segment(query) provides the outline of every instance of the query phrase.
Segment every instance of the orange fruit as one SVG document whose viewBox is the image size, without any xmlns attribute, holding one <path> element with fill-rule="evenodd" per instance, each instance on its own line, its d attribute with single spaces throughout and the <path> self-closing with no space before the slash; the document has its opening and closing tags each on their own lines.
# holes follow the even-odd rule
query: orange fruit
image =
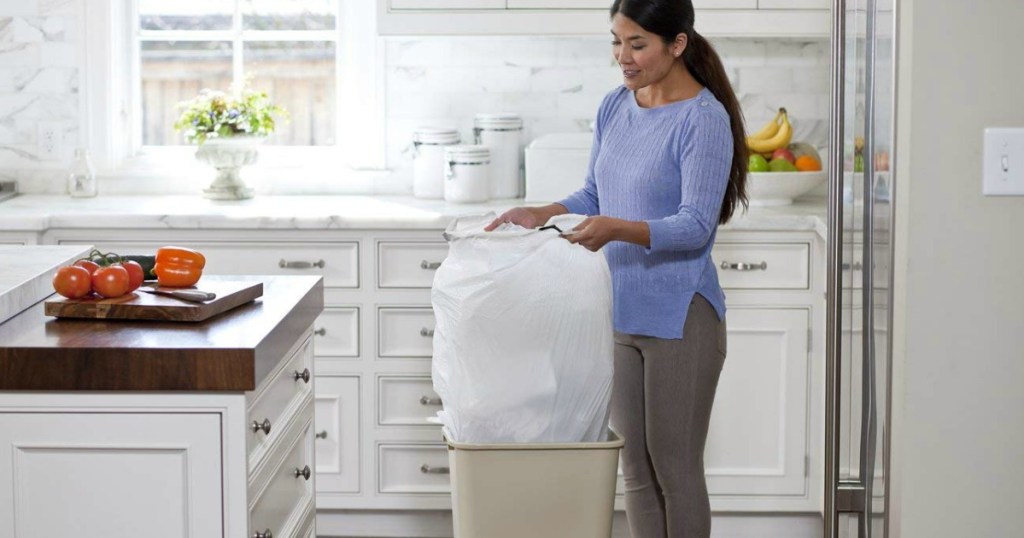
<svg viewBox="0 0 1024 538">
<path fill-rule="evenodd" d="M 821 165 L 819 161 L 812 156 L 808 155 L 804 155 L 796 159 L 794 164 L 798 171 L 804 172 L 815 171 L 821 171 Z"/>
</svg>

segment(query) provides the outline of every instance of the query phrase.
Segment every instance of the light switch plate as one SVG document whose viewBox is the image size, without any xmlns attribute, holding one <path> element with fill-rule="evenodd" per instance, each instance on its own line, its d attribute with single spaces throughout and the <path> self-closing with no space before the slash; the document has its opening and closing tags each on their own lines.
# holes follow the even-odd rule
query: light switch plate
<svg viewBox="0 0 1024 538">
<path fill-rule="evenodd" d="M 983 194 L 990 196 L 1024 195 L 1024 128 L 986 128 L 984 132 L 983 177 Z"/>
</svg>

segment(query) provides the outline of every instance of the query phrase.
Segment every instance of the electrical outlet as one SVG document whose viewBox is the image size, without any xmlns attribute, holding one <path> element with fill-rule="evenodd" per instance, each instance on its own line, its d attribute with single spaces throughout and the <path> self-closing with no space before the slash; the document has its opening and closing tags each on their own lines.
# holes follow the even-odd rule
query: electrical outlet
<svg viewBox="0 0 1024 538">
<path fill-rule="evenodd" d="M 37 127 L 38 153 L 41 160 L 57 160 L 61 154 L 61 140 L 62 134 L 60 124 L 55 122 L 40 122 Z"/>
</svg>

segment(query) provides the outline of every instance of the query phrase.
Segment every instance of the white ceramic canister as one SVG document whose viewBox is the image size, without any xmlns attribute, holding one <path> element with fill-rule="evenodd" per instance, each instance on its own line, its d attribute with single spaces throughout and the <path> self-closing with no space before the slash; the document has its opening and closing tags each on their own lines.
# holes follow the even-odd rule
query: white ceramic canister
<svg viewBox="0 0 1024 538">
<path fill-rule="evenodd" d="M 456 129 L 440 127 L 418 127 L 413 134 L 413 193 L 416 198 L 439 199 L 444 198 L 445 169 L 445 162 L 444 147 L 460 143 L 460 137 Z"/>
<path fill-rule="evenodd" d="M 491 188 L 490 178 L 491 160 L 491 153 L 489 147 L 478 145 L 453 145 L 444 147 L 445 157 L 445 170 L 444 197 L 446 201 L 463 203 L 486 202 L 490 198 Z"/>
<path fill-rule="evenodd" d="M 475 143 L 490 148 L 492 164 L 491 168 L 492 184 L 491 197 L 496 199 L 521 197 L 523 193 L 522 171 L 522 142 L 523 120 L 517 113 L 497 113 L 495 114 L 476 114 L 474 124 Z"/>
</svg>

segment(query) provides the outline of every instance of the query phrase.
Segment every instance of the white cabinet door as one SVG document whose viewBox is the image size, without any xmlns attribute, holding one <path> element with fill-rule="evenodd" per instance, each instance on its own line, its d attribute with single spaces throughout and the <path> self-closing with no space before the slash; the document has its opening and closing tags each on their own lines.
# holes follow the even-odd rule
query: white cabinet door
<svg viewBox="0 0 1024 538">
<path fill-rule="evenodd" d="M 317 375 L 315 381 L 315 415 L 314 422 L 315 436 L 316 492 L 335 493 L 359 493 L 360 409 L 360 378 L 353 376 L 331 376 Z"/>
<path fill-rule="evenodd" d="M 831 7 L 831 0 L 757 0 L 757 7 L 760 9 L 816 9 L 829 10 Z"/>
<path fill-rule="evenodd" d="M 0 413 L 0 492 L 0 535 L 13 537 L 158 538 L 223 537 L 220 414 Z"/>
<path fill-rule="evenodd" d="M 734 307 L 727 312 L 728 352 L 718 386 L 705 453 L 705 464 L 709 493 L 713 496 L 754 495 L 803 496 L 806 492 L 807 417 L 810 383 L 808 368 L 808 351 L 809 311 L 803 308 L 752 308 Z"/>
<path fill-rule="evenodd" d="M 507 6 L 505 0 L 380 0 L 387 2 L 390 10 L 469 10 L 492 9 L 503 9 Z"/>
</svg>

